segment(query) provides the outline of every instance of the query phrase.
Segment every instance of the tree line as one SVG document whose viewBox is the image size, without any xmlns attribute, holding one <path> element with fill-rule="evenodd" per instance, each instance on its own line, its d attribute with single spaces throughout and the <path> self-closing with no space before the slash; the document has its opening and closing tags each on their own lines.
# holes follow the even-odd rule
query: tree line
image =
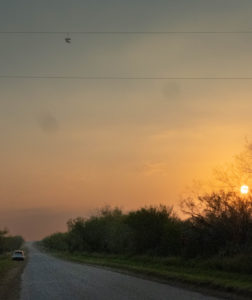
<svg viewBox="0 0 252 300">
<path fill-rule="evenodd" d="M 47 248 L 55 250 L 74 252 L 90 252 L 129 255 L 176 256 L 188 258 L 221 256 L 250 255 L 252 248 L 252 195 L 243 196 L 234 192 L 220 191 L 205 194 L 195 199 L 187 199 L 184 204 L 187 218 L 180 218 L 174 213 L 172 208 L 165 205 L 144 207 L 134 211 L 124 212 L 118 208 L 105 208 L 95 215 L 88 218 L 79 217 L 68 221 L 68 230 L 64 233 L 55 233 L 43 239 L 42 244 Z"/>
<path fill-rule="evenodd" d="M 23 237 L 18 235 L 16 236 L 12 236 L 8 234 L 8 230 L 6 229 L 2 230 L 0 230 L 0 255 L 6 252 L 12 251 L 20 248 L 24 242 L 24 241 Z"/>
</svg>

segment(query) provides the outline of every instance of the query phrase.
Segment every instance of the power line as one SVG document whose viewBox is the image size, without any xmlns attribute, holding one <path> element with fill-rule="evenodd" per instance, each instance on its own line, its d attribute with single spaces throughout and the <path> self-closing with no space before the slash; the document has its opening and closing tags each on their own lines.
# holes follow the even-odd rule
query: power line
<svg viewBox="0 0 252 300">
<path fill-rule="evenodd" d="M 21 34 L 28 35 L 62 35 L 68 34 L 77 35 L 130 35 L 165 35 L 182 34 L 180 35 L 189 34 L 200 34 L 217 34 L 215 35 L 233 34 L 237 35 L 242 34 L 252 34 L 252 31 L 248 30 L 243 30 L 239 31 L 0 31 L 0 34 L 6 35 L 10 34 L 11 35 L 23 35 Z"/>
<path fill-rule="evenodd" d="M 77 76 L 45 75 L 0 75 L 0 79 L 54 79 L 75 80 L 252 80 L 252 77 L 168 77 L 156 76 L 158 77 L 153 76 L 147 77 L 149 76 L 144 77 L 132 76 L 82 76 Z"/>
</svg>

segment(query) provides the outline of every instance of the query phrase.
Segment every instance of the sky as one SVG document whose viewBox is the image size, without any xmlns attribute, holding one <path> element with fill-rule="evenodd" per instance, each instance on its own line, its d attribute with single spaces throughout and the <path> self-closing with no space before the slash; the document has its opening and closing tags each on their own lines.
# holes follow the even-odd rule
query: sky
<svg viewBox="0 0 252 300">
<path fill-rule="evenodd" d="M 7 227 L 12 234 L 20 234 L 29 240 L 39 239 L 53 232 L 66 230 L 66 221 L 77 216 L 88 216 L 105 205 L 118 206 L 127 211 L 147 205 L 164 204 L 178 208 L 182 193 L 194 180 L 211 177 L 213 168 L 229 160 L 242 149 L 245 138 L 251 138 L 252 121 L 251 116 L 252 100 L 251 80 L 155 80 L 132 79 L 127 80 L 39 79 L 1 78 L 1 76 L 65 76 L 124 77 L 252 77 L 251 61 L 252 34 L 183 34 L 161 35 L 150 34 L 86 35 L 71 34 L 71 45 L 63 41 L 69 32 L 92 31 L 252 31 L 252 1 L 221 0 L 125 1 L 30 0 L 26 1 L 0 0 L 0 32 L 34 31 L 63 32 L 62 34 L 0 34 L 0 214 L 0 227 Z"/>
</svg>

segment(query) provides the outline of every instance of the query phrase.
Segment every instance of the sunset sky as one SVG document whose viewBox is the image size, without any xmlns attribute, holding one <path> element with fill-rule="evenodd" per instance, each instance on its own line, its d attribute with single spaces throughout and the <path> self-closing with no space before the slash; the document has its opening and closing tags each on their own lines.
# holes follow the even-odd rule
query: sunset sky
<svg viewBox="0 0 252 300">
<path fill-rule="evenodd" d="M 213 167 L 229 160 L 242 149 L 245 138 L 251 139 L 252 80 L 156 80 L 130 79 L 126 80 L 40 79 L 24 79 L 0 78 L 0 226 L 9 228 L 12 234 L 21 234 L 28 239 L 38 239 L 52 232 L 65 230 L 65 223 L 71 217 L 88 216 L 98 208 L 108 204 L 128 210 L 151 204 L 177 205 L 183 190 L 195 180 L 210 177 Z M 0 32 L 30 31 L 65 32 L 65 34 L 0 34 L 0 76 L 52 76 L 145 77 L 252 77 L 251 59 L 252 47 L 252 34 L 172 34 L 168 35 L 148 34 L 89 35 L 71 34 L 71 45 L 64 42 L 68 32 L 85 31 L 145 31 L 252 31 L 251 0 L 172 0 L 133 0 L 101 1 L 88 0 L 43 0 L 4 1 L 0 3 Z"/>
</svg>

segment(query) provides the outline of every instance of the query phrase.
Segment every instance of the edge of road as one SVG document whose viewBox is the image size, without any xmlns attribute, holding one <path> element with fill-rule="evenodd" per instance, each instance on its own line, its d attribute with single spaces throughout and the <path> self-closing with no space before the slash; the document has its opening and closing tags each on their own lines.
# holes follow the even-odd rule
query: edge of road
<svg viewBox="0 0 252 300">
<path fill-rule="evenodd" d="M 242 295 L 234 291 L 222 290 L 208 284 L 196 284 L 192 282 L 184 280 L 179 280 L 178 278 L 166 277 L 160 274 L 153 272 L 147 272 L 142 270 L 135 267 L 105 263 L 104 262 L 100 263 L 99 261 L 95 262 L 86 261 L 76 259 L 76 257 L 70 257 L 69 255 L 65 255 L 59 252 L 54 252 L 50 251 L 37 243 L 33 244 L 39 251 L 55 258 L 74 263 L 86 265 L 119 273 L 157 282 L 170 285 L 176 287 L 200 293 L 206 295 L 223 299 L 238 300 L 246 300 L 251 299 L 251 295 Z"/>
<path fill-rule="evenodd" d="M 28 250 L 25 246 L 21 248 L 25 250 L 26 256 L 26 257 L 24 261 L 17 261 L 13 262 L 5 273 L 4 273 L 0 283 L 0 299 L 7 300 L 17 300 L 20 298 L 21 286 L 21 277 L 24 270 L 28 261 L 29 253 L 28 254 Z M 9 254 L 7 259 L 11 260 L 11 256 Z"/>
</svg>

